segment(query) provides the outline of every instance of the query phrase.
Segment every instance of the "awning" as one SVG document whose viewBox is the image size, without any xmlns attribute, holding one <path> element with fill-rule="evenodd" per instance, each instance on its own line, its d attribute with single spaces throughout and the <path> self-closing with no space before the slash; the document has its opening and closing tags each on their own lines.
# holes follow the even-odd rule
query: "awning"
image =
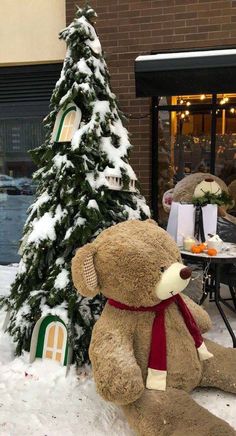
<svg viewBox="0 0 236 436">
<path fill-rule="evenodd" d="M 210 50 L 155 54 L 151 55 L 138 56 L 135 61 L 136 96 L 139 97 L 192 94 L 236 92 L 236 49 L 221 49 L 219 50 Z"/>
</svg>

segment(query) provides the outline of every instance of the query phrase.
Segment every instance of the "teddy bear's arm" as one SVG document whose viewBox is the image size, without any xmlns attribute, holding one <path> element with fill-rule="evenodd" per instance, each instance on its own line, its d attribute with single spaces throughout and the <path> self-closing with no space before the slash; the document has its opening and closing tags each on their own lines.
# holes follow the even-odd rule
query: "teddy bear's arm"
<svg viewBox="0 0 236 436">
<path fill-rule="evenodd" d="M 212 327 L 212 323 L 210 318 L 207 312 L 201 306 L 197 304 L 187 296 L 183 294 L 182 295 L 182 296 L 189 309 L 195 320 L 202 334 L 208 331 Z"/>
<path fill-rule="evenodd" d="M 133 402 L 140 397 L 144 389 L 144 385 L 141 370 L 136 361 L 133 350 L 133 338 L 129 331 L 129 327 L 127 330 L 115 327 L 110 324 L 105 324 L 101 317 L 94 327 L 89 350 L 89 354 L 92 364 L 94 377 L 98 393 L 106 400 L 121 405 L 125 405 Z"/>
<path fill-rule="evenodd" d="M 226 212 L 226 214 L 224 216 L 225 219 L 234 224 L 236 224 L 236 217 L 232 215 L 230 215 L 230 214 Z"/>
</svg>

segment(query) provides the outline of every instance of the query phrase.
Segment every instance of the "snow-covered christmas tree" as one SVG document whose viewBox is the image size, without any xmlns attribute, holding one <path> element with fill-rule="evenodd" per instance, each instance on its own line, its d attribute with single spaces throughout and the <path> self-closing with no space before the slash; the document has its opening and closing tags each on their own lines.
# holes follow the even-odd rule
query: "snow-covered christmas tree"
<svg viewBox="0 0 236 436">
<path fill-rule="evenodd" d="M 75 360 L 79 366 L 88 360 L 88 348 L 92 327 L 101 309 L 103 302 L 98 297 L 91 300 L 79 296 L 73 287 L 71 279 L 71 260 L 77 248 L 90 241 L 104 229 L 119 222 L 130 219 L 145 219 L 151 214 L 144 198 L 138 193 L 136 176 L 128 162 L 128 157 L 131 146 L 128 133 L 122 122 L 122 114 L 118 108 L 115 95 L 111 92 L 107 67 L 94 26 L 96 12 L 88 5 L 83 9 L 78 9 L 74 21 L 60 33 L 60 38 L 64 39 L 67 45 L 67 51 L 60 78 L 57 82 L 51 98 L 50 112 L 45 121 L 47 131 L 45 143 L 40 147 L 32 151 L 32 155 L 39 168 L 33 176 L 38 184 L 37 197 L 35 203 L 30 207 L 21 242 L 21 259 L 16 279 L 12 286 L 10 297 L 2 301 L 10 313 L 7 329 L 17 344 L 16 350 L 17 354 L 30 349 L 32 335 L 38 334 L 40 327 L 34 328 L 40 319 L 61 320 L 66 330 L 67 341 L 73 351 Z M 48 333 L 48 347 L 45 352 L 43 342 L 35 345 L 34 355 L 52 358 L 61 361 L 61 356 L 56 348 L 54 335 L 56 327 L 56 323 Z M 44 335 L 47 330 L 49 320 L 44 326 Z M 57 334 L 58 344 L 60 333 L 58 329 Z"/>
</svg>

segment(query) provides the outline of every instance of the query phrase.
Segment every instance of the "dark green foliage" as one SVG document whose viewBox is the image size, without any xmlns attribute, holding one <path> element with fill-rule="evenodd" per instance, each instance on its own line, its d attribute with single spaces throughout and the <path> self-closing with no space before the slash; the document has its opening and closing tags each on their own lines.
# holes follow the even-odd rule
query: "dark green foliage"
<svg viewBox="0 0 236 436">
<path fill-rule="evenodd" d="M 203 197 L 193 197 L 193 204 L 197 205 L 204 206 L 208 204 L 215 204 L 219 206 L 225 205 L 227 206 L 231 206 L 233 205 L 233 201 L 230 195 L 228 194 L 224 191 L 221 191 L 223 192 L 219 195 L 214 194 L 210 192 L 206 192 Z"/>
</svg>

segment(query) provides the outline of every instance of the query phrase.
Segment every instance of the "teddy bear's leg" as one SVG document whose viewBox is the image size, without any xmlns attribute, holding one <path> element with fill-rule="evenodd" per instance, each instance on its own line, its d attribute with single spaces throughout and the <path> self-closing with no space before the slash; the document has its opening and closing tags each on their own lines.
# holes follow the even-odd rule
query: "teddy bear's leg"
<svg viewBox="0 0 236 436">
<path fill-rule="evenodd" d="M 196 403 L 186 392 L 172 388 L 168 388 L 165 392 L 150 390 L 146 389 L 141 397 L 133 403 L 123 407 L 124 412 L 130 425 L 139 436 L 231 436 L 236 435 L 236 431 L 232 428 L 224 421 L 218 418 Z"/>
<path fill-rule="evenodd" d="M 203 374 L 200 386 L 209 387 L 215 387 L 227 392 L 236 393 L 236 348 L 226 348 L 220 345 L 209 340 L 205 340 L 207 348 L 214 356 L 210 359 L 203 362 Z"/>
</svg>

